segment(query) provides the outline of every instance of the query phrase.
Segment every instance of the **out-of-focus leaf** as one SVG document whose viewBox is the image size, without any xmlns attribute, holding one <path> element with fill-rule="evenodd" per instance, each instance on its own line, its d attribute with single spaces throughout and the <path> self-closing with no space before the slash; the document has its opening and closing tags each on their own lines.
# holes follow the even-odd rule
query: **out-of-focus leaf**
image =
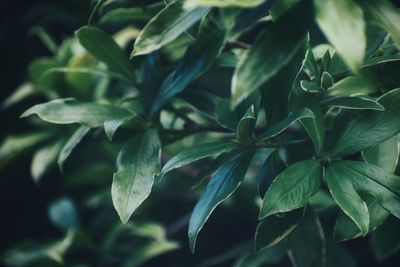
<svg viewBox="0 0 400 267">
<path fill-rule="evenodd" d="M 307 161 L 298 162 L 285 169 L 273 182 L 267 191 L 263 200 L 263 203 L 260 212 L 259 218 L 263 219 L 269 216 L 277 213 L 290 211 L 304 206 L 313 195 L 319 190 L 320 186 L 322 171 L 320 163 L 315 160 L 305 160 Z"/>
<path fill-rule="evenodd" d="M 373 234 L 371 240 L 372 250 L 375 257 L 380 263 L 395 253 L 400 250 L 400 224 L 398 219 L 391 217 L 386 223 L 375 232 Z"/>
<path fill-rule="evenodd" d="M 34 95 L 40 93 L 34 88 L 33 84 L 29 83 L 25 83 L 21 85 L 15 90 L 15 91 L 0 104 L 1 109 L 6 109 Z"/>
<path fill-rule="evenodd" d="M 241 183 L 244 178 L 253 156 L 254 151 L 248 151 L 240 154 L 230 161 L 222 166 L 218 171 L 211 179 L 205 191 L 200 198 L 194 209 L 189 222 L 189 228 L 188 230 L 189 242 L 192 252 L 194 252 L 198 233 L 199 233 L 211 214 L 217 206 L 234 192 Z"/>
<path fill-rule="evenodd" d="M 238 145 L 229 140 L 220 140 L 213 142 L 196 145 L 184 150 L 176 155 L 167 162 L 163 167 L 161 171 L 161 175 L 165 175 L 168 172 L 172 170 L 189 164 L 195 161 L 211 156 L 216 156 L 224 152 L 230 151 Z"/>
<path fill-rule="evenodd" d="M 256 114 L 255 116 L 254 106 L 252 105 L 245 114 L 240 120 L 237 126 L 237 139 L 242 142 L 250 142 L 254 141 L 254 128 L 256 121 Z"/>
<path fill-rule="evenodd" d="M 112 10 L 104 15 L 100 18 L 99 23 L 103 23 L 101 24 L 112 22 L 119 22 L 117 23 L 126 22 L 143 21 L 147 21 L 151 19 L 151 16 L 145 12 L 143 8 L 138 8 L 134 7 L 132 8 L 117 8 Z"/>
<path fill-rule="evenodd" d="M 356 2 L 349 0 L 328 0 L 322 1 L 318 0 L 314 0 L 314 4 L 316 11 L 316 19 L 319 26 L 329 41 L 336 49 L 346 63 L 353 72 L 358 72 L 358 69 L 364 58 L 366 46 L 365 22 L 362 9 Z"/>
<path fill-rule="evenodd" d="M 261 4 L 267 0 L 247 0 L 243 1 L 239 0 L 185 0 L 184 6 L 186 9 L 190 9 L 200 7 L 217 7 L 224 8 L 235 7 L 248 8 L 257 6 Z"/>
<path fill-rule="evenodd" d="M 118 156 L 117 161 L 117 170 L 114 174 L 111 193 L 114 206 L 122 222 L 126 223 L 132 214 L 150 194 L 154 181 L 154 177 L 159 171 L 160 166 L 161 146 L 158 134 L 156 130 L 149 130 L 135 136 L 123 147 Z"/>
<path fill-rule="evenodd" d="M 23 118 L 31 115 L 36 114 L 43 120 L 49 122 L 57 124 L 67 124 L 78 123 L 90 127 L 97 127 L 102 126 L 106 121 L 113 120 L 119 120 L 134 115 L 127 110 L 109 104 L 91 103 L 86 103 L 80 102 L 74 99 L 69 98 L 67 99 L 58 99 L 45 103 L 36 105 L 24 112 L 21 116 Z"/>
<path fill-rule="evenodd" d="M 286 163 L 282 160 L 279 154 L 279 150 L 278 149 L 276 150 L 270 154 L 263 164 L 258 175 L 259 179 L 258 185 L 258 189 L 260 197 L 263 197 L 275 178 L 287 167 Z"/>
<path fill-rule="evenodd" d="M 49 216 L 54 225 L 64 231 L 72 230 L 78 227 L 78 217 L 77 213 L 76 208 L 71 200 L 67 198 L 61 198 L 50 204 L 48 212 Z"/>
<path fill-rule="evenodd" d="M 76 34 L 82 46 L 91 54 L 97 59 L 105 63 L 112 69 L 116 71 L 125 77 L 130 81 L 135 81 L 136 79 L 133 73 L 133 68 L 128 58 L 112 37 L 102 30 L 95 27 L 87 26 L 79 29 Z"/>
<path fill-rule="evenodd" d="M 301 0 L 281 0 L 279 1 L 275 1 L 274 5 L 271 7 L 270 12 L 271 15 L 274 21 L 275 21 L 281 17 L 283 15 L 291 8 Z"/>
<path fill-rule="evenodd" d="M 132 53 L 132 56 L 136 56 L 150 53 L 159 49 L 174 40 L 188 29 L 194 24 L 200 20 L 209 12 L 209 8 L 199 8 L 188 10 L 183 8 L 181 1 L 177 1 L 169 4 L 155 16 L 154 16 L 144 28 L 136 40 L 134 46 Z"/>
<path fill-rule="evenodd" d="M 46 174 L 56 161 L 64 143 L 64 139 L 47 145 L 41 148 L 35 152 L 31 165 L 31 174 L 34 181 L 38 183 L 42 177 Z"/>
</svg>

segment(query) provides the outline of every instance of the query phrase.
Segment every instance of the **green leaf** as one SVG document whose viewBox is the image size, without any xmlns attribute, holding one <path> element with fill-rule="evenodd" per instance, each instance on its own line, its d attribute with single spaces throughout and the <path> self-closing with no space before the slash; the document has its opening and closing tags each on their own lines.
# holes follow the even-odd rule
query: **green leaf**
<svg viewBox="0 0 400 267">
<path fill-rule="evenodd" d="M 332 77 L 328 72 L 324 71 L 321 78 L 321 87 L 323 90 L 327 90 L 328 88 L 332 87 L 332 86 L 334 83 L 334 81 Z"/>
<path fill-rule="evenodd" d="M 232 266 L 234 267 L 262 267 L 267 265 L 265 264 L 277 264 L 282 261 L 282 260 L 285 256 L 286 248 L 283 244 L 280 244 L 266 249 L 264 249 L 256 253 L 247 254 L 247 255 L 240 257 L 238 261 Z"/>
<path fill-rule="evenodd" d="M 199 36 L 197 40 L 193 45 L 189 47 L 184 56 L 179 62 L 177 66 L 166 78 L 161 86 L 159 93 L 154 102 L 151 109 L 151 113 L 155 113 L 157 111 L 174 96 L 183 90 L 194 80 L 210 68 L 212 64 L 221 52 L 225 41 L 225 31 L 217 30 L 216 31 L 208 32 Z"/>
<path fill-rule="evenodd" d="M 374 255 L 378 262 L 382 262 L 386 259 L 394 254 L 400 250 L 400 224 L 398 219 L 391 217 L 386 223 L 375 232 L 373 234 L 371 240 L 372 250 Z"/>
<path fill-rule="evenodd" d="M 362 234 L 358 226 L 344 213 L 340 212 L 337 219 L 334 230 L 333 236 L 336 241 L 344 241 L 356 238 L 362 236 Z M 369 194 L 365 194 L 361 196 L 367 205 L 370 220 L 369 227 L 369 233 L 375 230 L 383 224 L 389 216 L 391 214 L 383 208 L 381 206 L 376 198 Z"/>
<path fill-rule="evenodd" d="M 188 230 L 189 242 L 192 252 L 194 252 L 198 234 L 211 214 L 218 205 L 232 194 L 239 186 L 244 178 L 254 153 L 254 151 L 248 151 L 240 154 L 230 161 L 222 166 L 218 171 L 211 179 L 205 191 L 200 198 L 193 211 L 189 223 L 189 228 Z"/>
<path fill-rule="evenodd" d="M 281 17 L 283 15 L 291 8 L 301 0 L 281 0 L 279 1 L 275 1 L 274 5 L 271 7 L 270 12 L 271 15 L 274 21 L 275 21 Z"/>
<path fill-rule="evenodd" d="M 326 258 L 326 249 L 324 232 L 318 217 L 311 209 L 307 209 L 302 221 L 298 226 L 288 238 L 288 255 L 291 261 L 293 266 L 310 267 L 321 267 L 325 266 Z"/>
<path fill-rule="evenodd" d="M 370 82 L 366 79 L 360 76 L 350 76 L 343 79 L 336 83 L 331 87 L 327 89 L 327 94 L 331 96 L 348 96 L 367 95 L 376 92 L 377 90 L 376 86 L 372 83 Z"/>
<path fill-rule="evenodd" d="M 352 184 L 349 180 L 348 176 L 353 175 L 345 169 L 335 168 L 335 166 L 331 166 L 326 168 L 324 177 L 330 191 L 334 199 L 339 206 L 357 225 L 361 231 L 362 235 L 364 236 L 368 233 L 369 227 L 369 215 L 366 203 L 363 201 Z"/>
<path fill-rule="evenodd" d="M 195 90 L 190 90 L 182 92 L 179 96 L 179 97 L 185 101 L 192 107 L 199 112 L 211 119 L 215 120 L 215 115 L 217 107 L 217 105 L 220 100 L 218 96 L 205 91 Z"/>
<path fill-rule="evenodd" d="M 129 80 L 132 81 L 136 81 L 135 77 L 133 73 L 133 68 L 128 58 L 112 37 L 105 32 L 95 27 L 87 26 L 79 29 L 76 33 L 80 43 L 85 49 L 97 59 L 105 63 L 112 69 L 118 72 Z"/>
<path fill-rule="evenodd" d="M 306 160 L 291 165 L 280 174 L 272 183 L 265 195 L 261 209 L 259 218 L 263 219 L 273 214 L 290 211 L 304 206 L 313 195 L 319 190 L 322 172 L 321 164 L 315 160 Z"/>
<path fill-rule="evenodd" d="M 14 92 L 3 101 L 1 102 L 0 107 L 1 110 L 4 110 L 26 99 L 39 93 L 35 88 L 33 84 L 29 83 L 22 83 L 18 88 L 14 90 Z"/>
<path fill-rule="evenodd" d="M 398 104 L 400 100 L 400 89 L 395 89 L 385 94 L 376 101 L 386 109 L 384 111 L 364 110 L 356 112 L 352 112 L 351 116 L 348 116 L 343 119 L 337 119 L 330 136 L 331 140 L 327 155 L 332 158 L 353 154 L 372 146 L 376 145 L 396 135 L 400 130 L 400 120 L 398 119 L 400 115 L 400 107 Z"/>
<path fill-rule="evenodd" d="M 296 210 L 295 210 L 281 214 L 278 216 L 271 216 L 267 218 L 258 224 L 256 231 L 255 238 L 255 245 L 256 251 L 266 248 L 268 248 L 275 245 L 287 237 L 297 226 L 300 222 L 303 217 L 305 209 L 301 208 Z"/>
<path fill-rule="evenodd" d="M 99 23 L 103 24 L 105 23 L 120 22 L 118 23 L 124 22 L 147 21 L 151 19 L 151 16 L 142 8 L 132 7 L 134 8 L 116 8 L 108 12 L 100 18 Z"/>
<path fill-rule="evenodd" d="M 259 179 L 258 185 L 258 189 L 260 197 L 263 197 L 275 178 L 287 167 L 286 163 L 282 160 L 279 154 L 279 149 L 277 149 L 269 155 L 262 166 L 258 175 Z"/>
<path fill-rule="evenodd" d="M 2 142 L 0 146 L 0 168 L 4 167 L 7 164 L 18 157 L 34 148 L 37 145 L 49 138 L 49 134 L 42 132 L 40 133 L 32 133 L 20 135 L 6 137 Z"/>
<path fill-rule="evenodd" d="M 257 90 L 260 86 L 276 75 L 283 67 L 289 63 L 303 44 L 302 40 L 304 39 L 307 26 L 307 20 L 293 21 L 292 14 L 287 14 L 284 18 L 271 25 L 261 32 L 247 54 L 239 63 L 232 78 L 232 84 L 231 93 L 232 95 L 231 106 L 235 107 L 253 92 Z M 291 13 L 298 12 L 302 6 L 301 4 L 299 8 L 295 8 Z"/>
<path fill-rule="evenodd" d="M 88 133 L 90 129 L 90 128 L 85 126 L 81 126 L 75 131 L 65 144 L 61 150 L 58 156 L 58 164 L 61 171 L 63 171 L 63 167 L 65 162 L 71 154 L 73 151 L 81 141 Z"/>
<path fill-rule="evenodd" d="M 93 103 L 83 103 L 71 98 L 66 99 L 58 99 L 45 103 L 36 105 L 24 112 L 21 116 L 23 118 L 35 114 L 39 116 L 43 120 L 51 123 L 60 124 L 67 124 L 78 123 L 90 127 L 97 127 L 102 126 L 106 121 L 124 119 L 133 115 L 128 110 L 107 104 Z"/>
<path fill-rule="evenodd" d="M 257 6 L 261 4 L 267 0 L 244 0 L 246 1 L 240 0 L 185 0 L 184 6 L 186 9 L 190 9 L 200 7 L 217 7 L 224 8 L 235 7 L 248 8 Z"/>
<path fill-rule="evenodd" d="M 319 103 L 322 105 L 333 107 L 348 109 L 364 109 L 382 111 L 384 110 L 384 107 L 376 101 L 368 98 L 358 97 L 329 97 L 324 99 Z"/>
<path fill-rule="evenodd" d="M 318 83 L 310 81 L 305 80 L 301 80 L 300 83 L 301 89 L 308 93 L 321 93 L 325 91 L 323 90 Z"/>
<path fill-rule="evenodd" d="M 161 146 L 157 131 L 152 129 L 145 132 L 137 134 L 123 147 L 118 155 L 117 162 L 117 172 L 114 173 L 111 192 L 114 206 L 122 222 L 126 223 L 132 214 L 150 194 L 154 181 L 154 177 L 159 171 L 160 166 Z"/>
<path fill-rule="evenodd" d="M 31 174 L 33 179 L 37 184 L 41 178 L 45 175 L 56 161 L 59 154 L 62 148 L 64 142 L 62 141 L 55 142 L 45 146 L 36 151 L 33 157 L 31 164 Z"/>
<path fill-rule="evenodd" d="M 396 169 L 398 161 L 399 156 L 399 152 L 398 141 L 399 137 L 400 136 L 396 135 L 391 138 L 377 145 L 364 150 L 362 154 L 365 161 L 369 163 L 380 167 L 390 173 L 394 173 Z"/>
<path fill-rule="evenodd" d="M 221 140 L 213 142 L 196 145 L 184 150 L 173 157 L 164 165 L 161 171 L 161 176 L 165 175 L 168 172 L 172 170 L 189 164 L 195 161 L 211 156 L 215 156 L 224 152 L 228 152 L 238 145 L 229 140 Z"/>
<path fill-rule="evenodd" d="M 366 39 L 365 28 L 366 28 L 362 10 L 355 1 L 347 0 L 328 0 L 322 1 L 318 0 L 314 0 L 314 4 L 316 12 L 316 20 L 320 28 L 330 42 L 336 49 L 346 63 L 353 72 L 358 72 L 359 67 L 363 61 L 366 48 Z"/>
<path fill-rule="evenodd" d="M 76 229 L 78 226 L 78 216 L 76 208 L 71 200 L 67 198 L 60 198 L 50 204 L 48 211 L 49 217 L 53 224 L 61 230 L 67 232 L 65 231 Z"/>
<path fill-rule="evenodd" d="M 135 42 L 133 51 L 131 56 L 136 56 L 150 53 L 159 49 L 174 40 L 188 29 L 194 24 L 200 20 L 209 12 L 209 8 L 199 8 L 188 10 L 183 8 L 181 1 L 177 1 L 169 4 L 155 16 L 150 21 L 143 29 Z"/>
<path fill-rule="evenodd" d="M 237 126 L 237 139 L 242 142 L 250 142 L 254 141 L 254 127 L 256 122 L 256 118 L 254 109 L 254 105 L 252 105 L 245 114 L 240 120 Z"/>
<path fill-rule="evenodd" d="M 104 121 L 104 129 L 107 136 L 110 141 L 112 141 L 115 133 L 122 125 L 133 119 L 137 119 L 135 120 L 140 121 L 142 120 L 138 117 L 132 114 L 130 115 L 132 116 L 128 116 L 120 118 Z"/>
<path fill-rule="evenodd" d="M 266 140 L 276 136 L 283 132 L 283 131 L 289 127 L 294 123 L 302 119 L 307 118 L 314 118 L 314 115 L 312 111 L 306 108 L 302 109 L 298 109 L 300 110 L 295 111 L 283 120 L 270 127 L 270 128 L 257 139 L 262 140 Z"/>
<path fill-rule="evenodd" d="M 341 169 L 348 174 L 344 179 L 348 179 L 358 190 L 369 193 L 377 199 L 381 206 L 395 216 L 400 218 L 400 177 L 389 173 L 382 169 L 373 165 L 367 163 L 356 161 L 338 161 L 331 164 L 337 169 Z"/>
<path fill-rule="evenodd" d="M 366 1 L 362 3 L 366 14 L 368 19 L 377 24 L 383 28 L 390 33 L 393 40 L 396 43 L 397 47 L 400 47 L 400 13 L 397 7 L 389 0 L 372 0 L 370 1 Z"/>
</svg>

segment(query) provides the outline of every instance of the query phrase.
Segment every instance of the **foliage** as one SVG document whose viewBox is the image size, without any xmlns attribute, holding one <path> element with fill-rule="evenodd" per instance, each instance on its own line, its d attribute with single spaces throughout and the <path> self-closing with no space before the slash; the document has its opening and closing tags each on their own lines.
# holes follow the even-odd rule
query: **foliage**
<svg viewBox="0 0 400 267">
<path fill-rule="evenodd" d="M 272 1 L 194 0 L 141 3 L 111 0 L 96 2 L 89 23 L 57 46 L 51 45 L 52 57 L 35 59 L 29 66 L 29 79 L 1 104 L 4 109 L 19 104 L 23 100 L 37 95 L 46 100 L 28 109 L 20 116 L 33 124 L 33 132 L 7 136 L 0 148 L 0 168 L 28 151 L 33 151 L 32 178 L 40 185 L 57 162 L 62 171 L 67 188 L 86 188 L 87 195 L 80 199 L 78 209 L 68 197 L 55 202 L 49 210 L 51 221 L 65 233 L 61 240 L 43 244 L 21 244 L 4 254 L 4 261 L 11 266 L 52 266 L 65 261 L 70 266 L 138 266 L 164 253 L 199 249 L 202 256 L 183 263 L 176 259 L 167 260 L 167 264 L 189 266 L 196 259 L 197 267 L 219 263 L 240 266 L 261 266 L 278 263 L 289 259 L 293 266 L 314 267 L 346 265 L 354 267 L 355 261 L 342 245 L 334 242 L 372 235 L 371 248 L 378 261 L 383 261 L 399 249 L 400 179 L 398 166 L 400 122 L 400 70 L 399 36 L 400 12 L 390 1 L 318 0 Z M 244 211 L 259 209 L 258 224 L 246 226 L 255 236 L 237 232 L 237 237 L 218 243 L 221 256 L 208 258 L 206 243 L 201 241 L 209 224 L 217 224 L 211 218 L 224 210 L 232 211 L 222 219 L 224 225 L 232 224 L 237 220 L 257 221 L 257 213 Z M 188 225 L 188 246 L 177 234 Z M 215 232 L 204 240 L 212 242 L 222 234 Z M 88 222 L 81 214 L 95 212 Z"/>
</svg>

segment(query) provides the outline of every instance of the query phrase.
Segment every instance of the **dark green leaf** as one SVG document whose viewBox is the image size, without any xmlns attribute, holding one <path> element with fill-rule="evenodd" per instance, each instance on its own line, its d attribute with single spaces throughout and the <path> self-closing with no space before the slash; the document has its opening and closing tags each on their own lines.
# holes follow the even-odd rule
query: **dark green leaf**
<svg viewBox="0 0 400 267">
<path fill-rule="evenodd" d="M 236 0 L 185 0 L 185 5 L 184 3 L 185 8 L 189 9 L 199 7 L 213 7 L 211 6 L 225 8 L 231 7 L 235 7 L 248 8 L 257 6 L 261 4 L 267 0 L 248 0 L 244 1 Z"/>
<path fill-rule="evenodd" d="M 324 71 L 321 78 L 321 87 L 323 90 L 327 90 L 328 88 L 332 87 L 332 86 L 334 82 L 333 78 L 332 77 L 328 72 Z"/>
<path fill-rule="evenodd" d="M 76 147 L 87 134 L 89 132 L 90 128 L 85 126 L 82 126 L 78 128 L 68 140 L 65 144 L 64 146 L 61 150 L 58 156 L 58 164 L 61 171 L 63 171 L 63 167 L 64 163 L 68 158 Z"/>
<path fill-rule="evenodd" d="M 294 230 L 301 220 L 304 214 L 305 209 L 302 208 L 295 210 L 282 214 L 271 216 L 267 218 L 258 224 L 255 237 L 255 245 L 256 251 L 276 245 L 278 243 L 284 239 Z"/>
<path fill-rule="evenodd" d="M 352 116 L 347 116 L 344 121 L 343 119 L 337 120 L 331 133 L 331 143 L 330 148 L 327 153 L 331 158 L 335 158 L 345 155 L 353 154 L 372 146 L 376 145 L 392 137 L 400 131 L 400 120 L 398 119 L 400 115 L 400 107 L 398 104 L 400 100 L 400 88 L 389 92 L 380 97 L 377 101 L 381 105 L 386 109 L 383 111 L 365 110 L 357 112 L 353 112 Z"/>
<path fill-rule="evenodd" d="M 290 211 L 304 206 L 313 195 L 319 190 L 320 186 L 322 171 L 320 163 L 315 160 L 305 160 L 307 161 L 298 162 L 290 166 L 281 173 L 272 183 L 265 195 L 260 213 L 260 219 L 263 219 L 273 214 Z"/>
<path fill-rule="evenodd" d="M 40 180 L 49 170 L 54 165 L 61 150 L 63 146 L 64 140 L 52 143 L 51 143 L 43 147 L 36 151 L 33 157 L 31 164 L 31 174 L 34 181 L 38 183 Z"/>
<path fill-rule="evenodd" d="M 373 234 L 371 240 L 372 250 L 375 257 L 379 262 L 381 262 L 400 250 L 400 224 L 399 219 L 391 217 L 388 221 Z"/>
<path fill-rule="evenodd" d="M 134 137 L 123 147 L 118 156 L 117 161 L 117 170 L 114 174 L 111 193 L 114 206 L 122 222 L 126 223 L 132 214 L 150 194 L 154 181 L 154 177 L 159 171 L 160 166 L 161 146 L 158 134 L 156 130 L 150 130 L 138 134 Z"/>
<path fill-rule="evenodd" d="M 190 218 L 188 234 L 189 238 L 189 243 L 192 251 L 194 253 L 197 236 L 214 209 L 224 200 L 230 196 L 238 187 L 244 178 L 254 153 L 253 151 L 248 151 L 240 154 L 232 160 L 222 166 L 219 170 L 211 179 L 205 191 L 197 203 Z"/>
<path fill-rule="evenodd" d="M 271 8 L 270 13 L 274 21 L 276 21 L 280 17 L 283 15 L 291 8 L 301 0 L 281 0 L 279 1 L 275 1 L 274 5 Z"/>
<path fill-rule="evenodd" d="M 331 87 L 327 90 L 327 94 L 331 96 L 346 96 L 367 95 L 373 93 L 377 91 L 377 89 L 375 85 L 364 78 L 359 76 L 349 76 L 340 81 L 336 83 Z"/>
<path fill-rule="evenodd" d="M 363 109 L 374 110 L 383 111 L 384 107 L 376 101 L 368 98 L 358 97 L 333 97 L 331 98 L 326 98 L 321 101 L 320 104 L 323 105 L 331 107 L 335 107 L 347 109 Z"/>
<path fill-rule="evenodd" d="M 399 155 L 399 151 L 398 142 L 400 136 L 396 135 L 391 138 L 375 146 L 369 148 L 363 151 L 363 157 L 365 161 L 369 163 L 380 167 L 390 173 L 394 173 L 396 169 L 398 161 Z"/>
<path fill-rule="evenodd" d="M 353 174 L 346 169 L 337 168 L 333 165 L 325 168 L 324 177 L 330 191 L 332 195 L 336 202 L 339 206 L 345 213 L 348 216 L 355 222 L 361 231 L 362 235 L 364 236 L 368 233 L 369 227 L 369 215 L 366 203 L 363 201 L 354 187 L 348 177 Z"/>
<path fill-rule="evenodd" d="M 76 34 L 82 46 L 91 54 L 96 58 L 101 61 L 105 63 L 112 69 L 118 72 L 129 80 L 131 81 L 135 81 L 135 79 L 132 66 L 128 59 L 128 58 L 112 37 L 105 32 L 95 27 L 87 26 L 79 29 Z"/>
<path fill-rule="evenodd" d="M 255 137 L 254 136 L 254 128 L 256 121 L 256 117 L 254 109 L 254 106 L 252 105 L 245 114 L 240 120 L 237 126 L 237 137 L 238 141 L 245 142 L 250 142 L 254 141 Z"/>
<path fill-rule="evenodd" d="M 318 83 L 310 81 L 302 80 L 300 82 L 301 89 L 308 93 L 321 93 L 325 91 L 320 87 L 320 85 Z"/>
<path fill-rule="evenodd" d="M 165 175 L 168 172 L 172 170 L 189 164 L 195 161 L 211 156 L 215 156 L 224 152 L 230 151 L 237 146 L 235 143 L 229 140 L 221 140 L 213 142 L 196 145 L 184 150 L 176 155 L 167 162 L 163 167 L 161 171 L 161 176 Z"/>
<path fill-rule="evenodd" d="M 269 155 L 262 166 L 258 175 L 259 179 L 258 185 L 258 189 L 260 197 L 263 197 L 275 178 L 287 167 L 286 163 L 282 160 L 279 154 L 279 150 L 277 149 Z"/>
<path fill-rule="evenodd" d="M 150 23 L 145 26 L 135 42 L 132 56 L 136 56 L 150 53 L 159 49 L 174 40 L 188 29 L 195 23 L 202 19 L 209 11 L 209 8 L 199 8 L 188 10 L 183 8 L 181 1 L 176 1 L 169 4 L 148 22 Z"/>
</svg>

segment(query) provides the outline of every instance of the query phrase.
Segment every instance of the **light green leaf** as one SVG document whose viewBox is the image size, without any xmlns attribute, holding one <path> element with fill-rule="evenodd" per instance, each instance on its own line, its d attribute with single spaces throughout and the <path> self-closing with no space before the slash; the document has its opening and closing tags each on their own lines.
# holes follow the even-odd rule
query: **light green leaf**
<svg viewBox="0 0 400 267">
<path fill-rule="evenodd" d="M 190 9 L 198 7 L 217 7 L 224 8 L 235 7 L 248 8 L 257 6 L 261 4 L 267 0 L 185 0 L 184 6 L 186 9 Z"/>
<path fill-rule="evenodd" d="M 315 160 L 306 160 L 291 165 L 280 174 L 273 182 L 267 191 L 263 200 L 259 218 L 263 219 L 273 214 L 290 211 L 304 206 L 313 195 L 319 190 L 320 186 L 322 171 L 320 163 Z"/>
<path fill-rule="evenodd" d="M 208 32 L 199 36 L 197 40 L 193 45 L 189 47 L 184 56 L 179 62 L 177 66 L 166 78 L 161 86 L 159 93 L 154 102 L 151 109 L 151 113 L 154 113 L 160 109 L 166 102 L 186 88 L 190 83 L 210 68 L 215 59 L 218 57 L 222 50 L 225 40 L 225 31 L 217 30 L 216 31 Z"/>
<path fill-rule="evenodd" d="M 326 249 L 324 232 L 321 224 L 318 217 L 311 209 L 307 209 L 302 221 L 288 238 L 288 255 L 291 262 L 293 266 L 310 267 L 321 267 L 325 266 L 326 258 Z"/>
<path fill-rule="evenodd" d="M 150 53 L 159 49 L 174 40 L 188 29 L 194 24 L 200 20 L 209 12 L 209 8 L 198 8 L 189 10 L 185 10 L 182 5 L 181 1 L 177 1 L 169 4 L 148 22 L 150 23 L 145 26 L 135 42 L 133 51 L 131 56 L 136 56 Z"/>
<path fill-rule="evenodd" d="M 135 81 L 135 77 L 133 73 L 133 68 L 128 58 L 112 37 L 108 34 L 100 29 L 95 27 L 87 26 L 79 29 L 76 34 L 82 46 L 91 54 L 97 59 L 105 63 L 112 69 L 118 72 L 129 80 L 131 81 Z"/>
<path fill-rule="evenodd" d="M 400 100 L 400 89 L 395 89 L 385 94 L 376 101 L 386 109 L 384 111 L 366 110 L 355 112 L 353 111 L 351 115 L 337 120 L 331 133 L 331 142 L 327 153 L 329 157 L 333 158 L 356 153 L 367 148 L 378 144 L 396 135 L 400 130 L 400 120 L 398 119 L 400 115 L 400 107 L 398 104 Z"/>
<path fill-rule="evenodd" d="M 17 158 L 23 154 L 23 153 L 27 152 L 32 149 L 37 145 L 41 143 L 46 140 L 50 134 L 42 132 L 43 133 L 31 133 L 22 135 L 14 136 L 9 136 L 4 139 L 0 146 L 0 168 L 1 168 L 11 161 Z"/>
<path fill-rule="evenodd" d="M 400 136 L 396 135 L 391 138 L 377 145 L 364 150 L 362 154 L 365 161 L 369 163 L 380 167 L 390 173 L 394 173 L 396 169 L 398 161 L 399 155 L 399 149 L 398 142 Z"/>
<path fill-rule="evenodd" d="M 382 111 L 384 110 L 384 107 L 376 101 L 372 99 L 360 97 L 333 97 L 331 98 L 326 98 L 321 101 L 320 104 L 323 105 L 331 107 L 335 107 L 347 109 L 359 109 L 363 110 L 364 109 Z"/>
<path fill-rule="evenodd" d="M 136 135 L 121 149 L 117 159 L 117 170 L 114 174 L 111 191 L 112 198 L 114 206 L 122 222 L 126 223 L 132 214 L 150 194 L 154 181 L 154 177 L 159 171 L 160 166 L 161 146 L 157 131 L 152 129 Z"/>
<path fill-rule="evenodd" d="M 253 151 L 248 151 L 240 154 L 230 161 L 222 166 L 218 171 L 211 179 L 205 191 L 200 198 L 194 209 L 189 222 L 189 228 L 188 230 L 189 242 L 192 252 L 194 252 L 198 234 L 211 214 L 218 205 L 232 194 L 239 186 L 244 178 L 254 153 Z"/>
<path fill-rule="evenodd" d="M 270 26 L 262 32 L 259 35 L 249 51 L 238 64 L 232 79 L 232 85 L 231 92 L 232 96 L 231 103 L 231 107 L 235 107 L 253 92 L 257 90 L 262 85 L 278 73 L 292 59 L 303 44 L 302 40 L 305 36 L 307 20 L 297 21 L 293 21 L 292 14 L 288 14 L 287 17 L 283 18 Z M 298 12 L 297 8 L 292 12 Z M 296 27 L 292 26 L 296 23 Z"/>
<path fill-rule="evenodd" d="M 66 99 L 58 99 L 45 103 L 36 105 L 24 112 L 21 116 L 23 118 L 31 115 L 36 114 L 43 120 L 51 123 L 60 124 L 67 124 L 78 123 L 90 127 L 96 127 L 103 126 L 105 121 L 121 119 L 132 116 L 132 113 L 125 109 L 108 104 L 92 103 L 83 103 L 71 98 Z"/>
<path fill-rule="evenodd" d="M 322 1 L 318 0 L 314 0 L 314 4 L 316 12 L 316 19 L 319 26 L 329 41 L 336 49 L 346 63 L 353 72 L 358 72 L 359 67 L 363 61 L 366 48 L 366 44 L 365 23 L 362 9 L 358 5 L 355 1 L 349 0 L 328 0 Z"/>
<path fill-rule="evenodd" d="M 378 201 L 382 207 L 400 219 L 400 177 L 389 173 L 382 169 L 373 165 L 367 163 L 356 161 L 338 161 L 331 164 L 337 169 L 341 169 L 349 175 L 341 178 L 347 179 L 359 190 L 373 195 Z"/>
<path fill-rule="evenodd" d="M 389 0 L 371 0 L 369 1 L 363 1 L 362 3 L 366 14 L 368 19 L 377 24 L 383 28 L 390 33 L 393 40 L 396 43 L 397 47 L 400 47 L 400 13 L 397 7 Z"/>
<path fill-rule="evenodd" d="M 85 126 L 81 126 L 75 131 L 65 144 L 61 150 L 58 156 L 58 164 L 61 171 L 63 171 L 63 167 L 65 162 L 71 154 L 76 147 L 87 134 L 89 132 L 90 128 Z"/>
<path fill-rule="evenodd" d="M 31 164 L 31 174 L 33 179 L 37 184 L 41 178 L 45 175 L 56 161 L 59 154 L 62 148 L 64 141 L 55 142 L 45 146 L 36 151 L 33 157 Z"/>
<path fill-rule="evenodd" d="M 302 109 L 300 109 L 295 111 L 283 120 L 270 127 L 268 130 L 259 137 L 257 138 L 260 140 L 266 140 L 276 136 L 283 132 L 286 129 L 291 125 L 296 122 L 302 119 L 307 118 L 314 118 L 314 115 L 312 111 L 306 108 Z"/>
<path fill-rule="evenodd" d="M 331 87 L 327 89 L 327 94 L 331 96 L 348 96 L 367 95 L 376 92 L 377 90 L 376 86 L 372 83 L 370 82 L 366 79 L 360 76 L 350 76 L 343 79 L 336 83 Z"/>
<path fill-rule="evenodd" d="M 362 200 L 358 193 L 352 184 L 349 180 L 348 176 L 353 175 L 345 169 L 339 169 L 334 166 L 330 166 L 325 169 L 325 173 L 324 177 L 330 191 L 332 195 L 336 202 L 339 206 L 357 225 L 361 231 L 362 235 L 364 236 L 368 233 L 369 227 L 369 215 L 366 203 Z"/>
<path fill-rule="evenodd" d="M 255 245 L 256 251 L 266 248 L 268 248 L 275 245 L 287 237 L 296 227 L 299 223 L 303 217 L 305 209 L 301 208 L 296 210 L 290 211 L 278 216 L 271 216 L 267 218 L 258 224 L 256 231 L 255 238 Z"/>
<path fill-rule="evenodd" d="M 216 156 L 224 152 L 228 152 L 238 145 L 229 140 L 220 140 L 213 142 L 196 145 L 184 150 L 176 155 L 167 162 L 163 167 L 161 171 L 161 176 L 165 175 L 168 172 L 172 170 L 189 164 L 195 161 L 211 156 Z"/>
<path fill-rule="evenodd" d="M 250 142 L 254 141 L 254 128 L 256 121 L 256 117 L 254 113 L 254 105 L 252 105 L 245 114 L 240 120 L 237 126 L 237 139 L 242 142 Z"/>
</svg>

